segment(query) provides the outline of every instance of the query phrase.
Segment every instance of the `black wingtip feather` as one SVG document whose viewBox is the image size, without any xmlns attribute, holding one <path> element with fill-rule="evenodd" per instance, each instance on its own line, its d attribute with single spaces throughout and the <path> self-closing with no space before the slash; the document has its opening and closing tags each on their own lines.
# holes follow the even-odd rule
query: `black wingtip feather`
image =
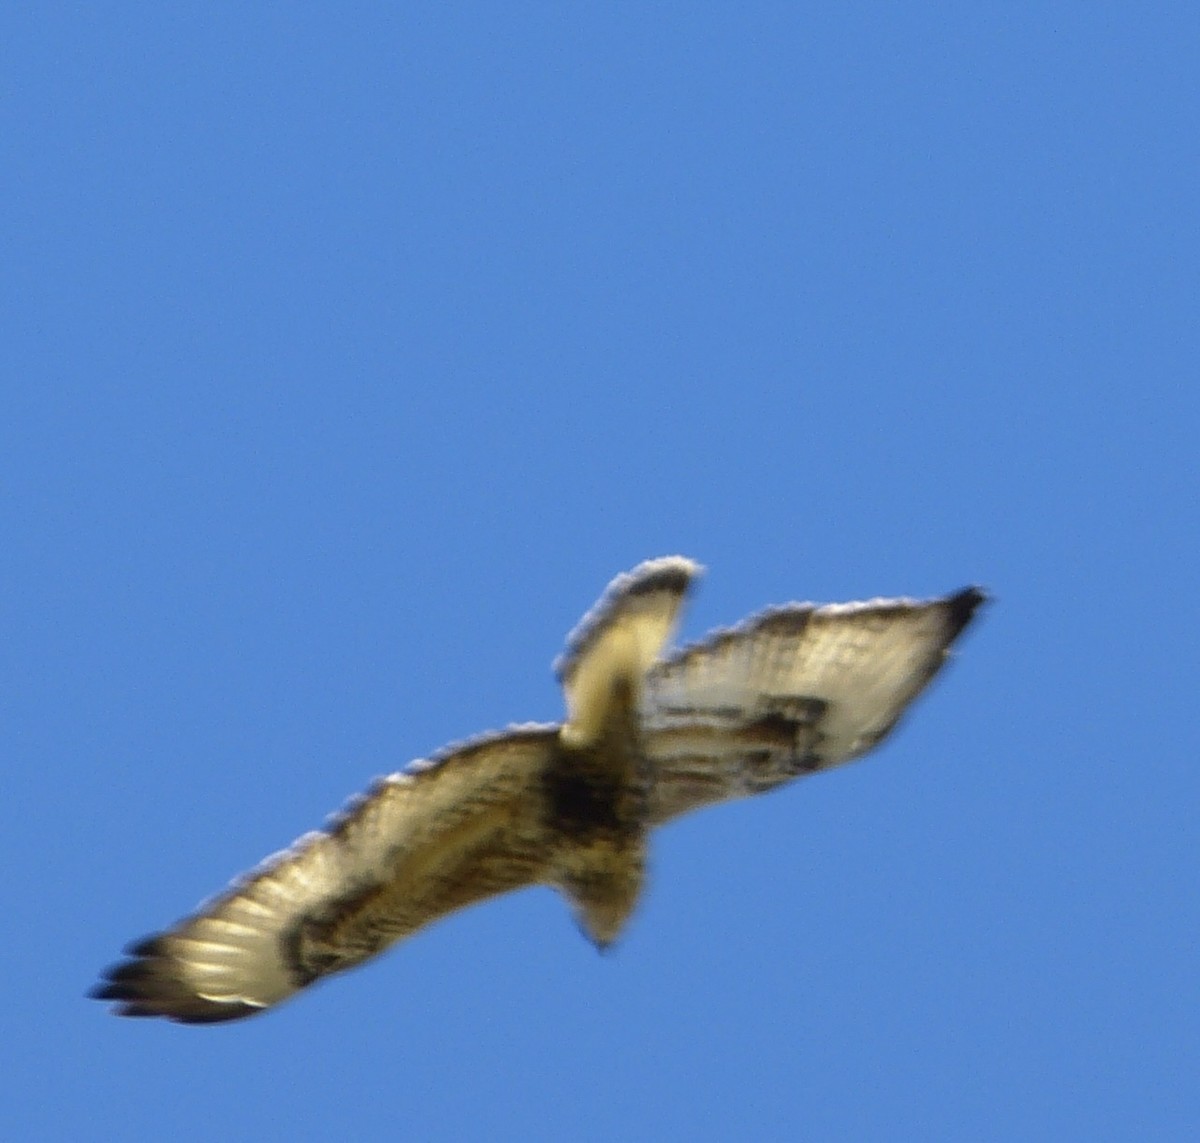
<svg viewBox="0 0 1200 1143">
<path fill-rule="evenodd" d="M 947 598 L 946 602 L 950 629 L 948 641 L 953 641 L 970 622 L 979 607 L 988 602 L 990 598 L 984 590 L 976 586 L 970 586 Z"/>
<path fill-rule="evenodd" d="M 87 992 L 87 998 L 114 1003 L 113 1014 L 126 1017 L 162 1017 L 183 1024 L 205 1024 L 227 1022 L 258 1014 L 264 1008 L 239 1002 L 215 1002 L 197 996 L 166 971 L 160 959 L 154 959 L 153 950 L 161 948 L 158 938 L 136 943 L 134 948 L 148 950 L 134 955 L 142 958 L 123 961 L 108 968 L 100 981 Z"/>
<path fill-rule="evenodd" d="M 123 948 L 123 952 L 130 957 L 148 958 L 164 954 L 163 935 L 159 933 L 155 933 L 131 942 Z"/>
</svg>

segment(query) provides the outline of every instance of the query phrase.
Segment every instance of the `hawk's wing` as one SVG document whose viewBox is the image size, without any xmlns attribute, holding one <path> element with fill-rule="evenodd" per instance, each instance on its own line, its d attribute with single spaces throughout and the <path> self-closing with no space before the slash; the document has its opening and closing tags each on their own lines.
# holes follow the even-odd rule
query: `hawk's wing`
<svg viewBox="0 0 1200 1143">
<path fill-rule="evenodd" d="M 480 738 L 450 750 L 430 764 L 380 780 L 369 793 L 350 804 L 325 832 L 310 834 L 264 864 L 169 931 L 131 946 L 128 960 L 113 967 L 92 995 L 117 1002 L 123 1015 L 160 1015 L 184 1022 L 211 1022 L 247 1016 L 278 1002 L 322 976 L 356 965 L 441 915 L 494 895 L 550 879 L 551 843 L 543 818 L 539 783 L 555 743 L 558 726 L 527 726 Z"/>
<path fill-rule="evenodd" d="M 985 598 L 980 590 L 971 587 L 953 595 L 925 602 L 888 600 L 829 606 L 795 605 L 769 610 L 734 629 L 718 633 L 657 665 L 645 680 L 642 720 L 646 746 L 656 774 L 649 815 L 656 823 L 709 804 L 771 789 L 800 775 L 846 763 L 878 745 L 942 665 L 950 647 Z"/>
</svg>

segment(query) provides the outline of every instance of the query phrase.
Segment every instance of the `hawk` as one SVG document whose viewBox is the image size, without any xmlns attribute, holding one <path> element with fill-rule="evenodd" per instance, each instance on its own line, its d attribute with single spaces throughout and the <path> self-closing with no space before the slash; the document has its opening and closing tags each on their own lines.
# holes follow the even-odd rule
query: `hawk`
<svg viewBox="0 0 1200 1143">
<path fill-rule="evenodd" d="M 985 596 L 974 586 L 932 601 L 894 599 L 825 606 L 794 604 L 770 609 L 664 658 L 660 657 L 700 566 L 685 558 L 670 557 L 646 562 L 616 578 L 571 635 L 555 669 L 566 694 L 564 723 L 516 725 L 454 746 L 381 780 L 332 819 L 326 831 L 310 833 L 257 867 L 168 931 L 135 943 L 90 994 L 126 1016 L 160 1016 L 188 1024 L 226 1021 L 259 1014 L 328 975 L 354 967 L 438 918 L 489 897 L 531 885 L 551 885 L 564 895 L 585 934 L 601 949 L 615 940 L 638 902 L 652 829 L 690 810 L 779 788 L 796 778 L 847 763 L 877 746 L 940 668 Z"/>
</svg>

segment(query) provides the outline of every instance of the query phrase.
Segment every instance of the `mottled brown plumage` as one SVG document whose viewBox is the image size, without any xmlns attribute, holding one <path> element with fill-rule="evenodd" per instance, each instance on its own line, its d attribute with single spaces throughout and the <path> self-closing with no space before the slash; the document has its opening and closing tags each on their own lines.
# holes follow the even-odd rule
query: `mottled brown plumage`
<svg viewBox="0 0 1200 1143">
<path fill-rule="evenodd" d="M 91 995 L 116 1003 L 119 1014 L 201 1023 L 235 1019 L 262 1011 L 327 975 L 352 967 L 451 911 L 527 885 L 548 884 L 565 894 L 586 934 L 601 948 L 616 939 L 636 904 L 643 880 L 649 829 L 690 809 L 779 787 L 793 778 L 849 761 L 877 745 L 936 672 L 984 596 L 976 588 L 926 603 L 897 600 L 825 607 L 797 605 L 774 609 L 660 661 L 697 566 L 674 556 L 645 563 L 614 582 L 572 635 L 556 668 L 566 693 L 568 716 L 564 724 L 519 726 L 480 737 L 382 780 L 346 808 L 325 832 L 306 835 L 170 930 L 132 946 Z"/>
</svg>

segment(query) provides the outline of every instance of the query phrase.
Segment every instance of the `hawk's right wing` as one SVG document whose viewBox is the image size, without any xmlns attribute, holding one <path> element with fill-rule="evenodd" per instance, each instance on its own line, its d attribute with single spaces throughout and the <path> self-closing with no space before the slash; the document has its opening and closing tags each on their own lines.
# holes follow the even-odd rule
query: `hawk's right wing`
<svg viewBox="0 0 1200 1143">
<path fill-rule="evenodd" d="M 985 597 L 978 588 L 968 588 L 953 595 L 932 601 L 884 600 L 830 606 L 794 605 L 766 611 L 736 628 L 720 632 L 655 666 L 645 681 L 642 712 L 645 747 L 657 774 L 649 811 L 656 823 L 703 806 L 772 789 L 794 778 L 853 760 L 880 743 L 943 664 L 951 647 Z"/>
</svg>

